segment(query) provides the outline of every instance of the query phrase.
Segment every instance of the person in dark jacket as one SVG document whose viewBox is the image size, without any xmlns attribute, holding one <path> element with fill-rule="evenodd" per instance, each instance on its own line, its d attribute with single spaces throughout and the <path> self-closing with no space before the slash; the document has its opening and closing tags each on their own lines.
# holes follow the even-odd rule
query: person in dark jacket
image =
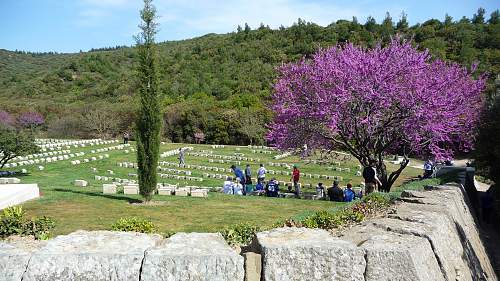
<svg viewBox="0 0 500 281">
<path fill-rule="evenodd" d="M 266 193 L 266 196 L 271 197 L 278 197 L 279 189 L 279 184 L 274 177 L 272 180 L 268 182 L 265 189 Z"/>
<path fill-rule="evenodd" d="M 377 172 L 375 167 L 376 163 L 374 160 L 370 161 L 370 165 L 364 168 L 362 175 L 365 181 L 365 194 L 369 194 L 375 191 L 377 187 L 377 184 L 380 188 L 381 184 L 381 183 L 377 176 Z"/>
<path fill-rule="evenodd" d="M 252 180 L 251 169 L 249 164 L 246 165 L 245 174 L 246 184 L 252 184 Z"/>
<path fill-rule="evenodd" d="M 328 194 L 330 201 L 341 202 L 345 201 L 344 200 L 344 194 L 343 190 L 339 187 L 339 185 L 338 181 L 334 181 L 333 186 L 328 189 Z"/>
</svg>

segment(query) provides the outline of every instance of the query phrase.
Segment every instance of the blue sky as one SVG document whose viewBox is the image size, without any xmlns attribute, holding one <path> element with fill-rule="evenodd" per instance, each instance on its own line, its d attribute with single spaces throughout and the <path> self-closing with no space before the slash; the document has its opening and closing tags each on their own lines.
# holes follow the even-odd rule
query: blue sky
<svg viewBox="0 0 500 281">
<path fill-rule="evenodd" d="M 160 30 L 156 41 L 186 39 L 210 33 L 224 33 L 234 31 L 238 24 L 242 25 L 246 22 L 253 28 L 263 23 L 272 27 L 289 26 L 299 18 L 325 25 L 340 19 L 350 19 L 356 15 L 361 23 L 370 15 L 376 18 L 377 22 L 382 21 L 387 10 L 396 22 L 402 11 L 406 11 L 411 24 L 424 21 L 430 18 L 443 19 L 446 12 L 457 20 L 464 16 L 471 17 L 480 6 L 487 10 L 487 19 L 492 11 L 499 8 L 500 2 L 483 0 L 479 1 L 452 0 L 438 1 L 422 0 L 418 1 L 400 0 L 377 1 L 373 0 L 259 0 L 246 1 L 240 0 L 229 1 L 207 0 L 201 1 L 185 0 L 181 1 L 167 0 L 154 0 L 159 16 Z M 0 0 L 0 49 L 38 51 L 75 52 L 92 48 L 121 45 L 130 45 L 134 43 L 132 36 L 137 33 L 139 20 L 138 11 L 142 5 L 142 0 Z"/>
</svg>

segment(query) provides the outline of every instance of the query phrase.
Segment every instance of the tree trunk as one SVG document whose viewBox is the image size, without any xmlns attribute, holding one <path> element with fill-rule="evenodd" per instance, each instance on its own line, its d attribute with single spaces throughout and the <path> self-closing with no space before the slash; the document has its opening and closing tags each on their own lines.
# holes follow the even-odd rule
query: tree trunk
<svg viewBox="0 0 500 281">
<path fill-rule="evenodd" d="M 382 159 L 382 161 L 377 161 L 377 175 L 382 184 L 379 188 L 379 191 L 384 192 L 390 192 L 391 189 L 394 183 L 400 175 L 403 170 L 405 169 L 409 162 L 409 159 L 405 156 L 403 161 L 400 163 L 400 167 L 398 169 L 388 174 L 386 166 Z"/>
<path fill-rule="evenodd" d="M 377 163 L 377 175 L 382 185 L 380 186 L 379 187 L 379 191 L 384 192 L 389 192 L 392 184 L 389 182 L 388 178 L 387 169 L 385 163 L 382 161 L 381 163 Z"/>
</svg>

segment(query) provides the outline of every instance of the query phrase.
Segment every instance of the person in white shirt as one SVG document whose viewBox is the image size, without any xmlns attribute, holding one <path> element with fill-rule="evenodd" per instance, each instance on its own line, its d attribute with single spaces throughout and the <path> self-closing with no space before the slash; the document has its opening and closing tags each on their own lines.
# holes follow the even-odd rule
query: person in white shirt
<svg viewBox="0 0 500 281">
<path fill-rule="evenodd" d="M 258 183 L 263 183 L 265 179 L 266 173 L 267 171 L 263 165 L 264 164 L 260 164 L 260 168 L 258 170 L 257 175 Z"/>
<path fill-rule="evenodd" d="M 233 194 L 236 195 L 243 195 L 243 186 L 240 182 L 241 179 L 240 178 L 236 178 L 236 182 L 233 183 Z"/>
<path fill-rule="evenodd" d="M 232 177 L 227 177 L 225 182 L 224 183 L 223 188 L 223 192 L 226 194 L 233 194 L 234 192 L 234 184 L 232 180 Z"/>
</svg>

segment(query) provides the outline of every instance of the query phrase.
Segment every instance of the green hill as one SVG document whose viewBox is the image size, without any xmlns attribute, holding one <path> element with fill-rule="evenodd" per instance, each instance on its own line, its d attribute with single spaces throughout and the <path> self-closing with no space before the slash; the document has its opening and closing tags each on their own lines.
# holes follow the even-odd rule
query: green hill
<svg viewBox="0 0 500 281">
<path fill-rule="evenodd" d="M 264 131 L 263 127 L 272 114 L 266 107 L 275 75 L 274 68 L 284 62 L 294 61 L 314 53 L 317 49 L 348 41 L 370 47 L 380 42 L 384 43 L 396 33 L 412 38 L 421 49 L 428 48 L 434 56 L 468 65 L 480 60 L 479 71 L 488 73 L 490 82 L 486 95 L 493 95 L 493 79 L 500 73 L 500 16 L 496 10 L 487 21 L 479 10 L 471 20 L 465 18 L 455 21 L 448 17 L 443 22 L 433 19 L 410 27 L 404 18 L 395 24 L 389 16 L 379 25 L 371 18 L 364 24 L 359 24 L 355 18 L 351 21 L 340 20 L 325 27 L 300 20 L 291 27 L 274 30 L 264 26 L 252 31 L 246 26 L 228 34 L 208 34 L 199 38 L 158 44 L 160 85 L 165 113 L 165 137 L 175 141 L 193 141 L 194 133 L 203 131 L 206 142 L 238 144 L 259 141 Z M 116 47 L 71 54 L 37 54 L 0 50 L 0 107 L 12 113 L 20 112 L 34 108 L 48 118 L 44 132 L 50 136 L 74 135 L 83 136 L 97 136 L 118 134 L 123 130 L 131 127 L 135 105 L 135 81 L 134 66 L 135 48 Z M 98 130 L 94 128 L 102 122 L 111 123 Z"/>
</svg>

